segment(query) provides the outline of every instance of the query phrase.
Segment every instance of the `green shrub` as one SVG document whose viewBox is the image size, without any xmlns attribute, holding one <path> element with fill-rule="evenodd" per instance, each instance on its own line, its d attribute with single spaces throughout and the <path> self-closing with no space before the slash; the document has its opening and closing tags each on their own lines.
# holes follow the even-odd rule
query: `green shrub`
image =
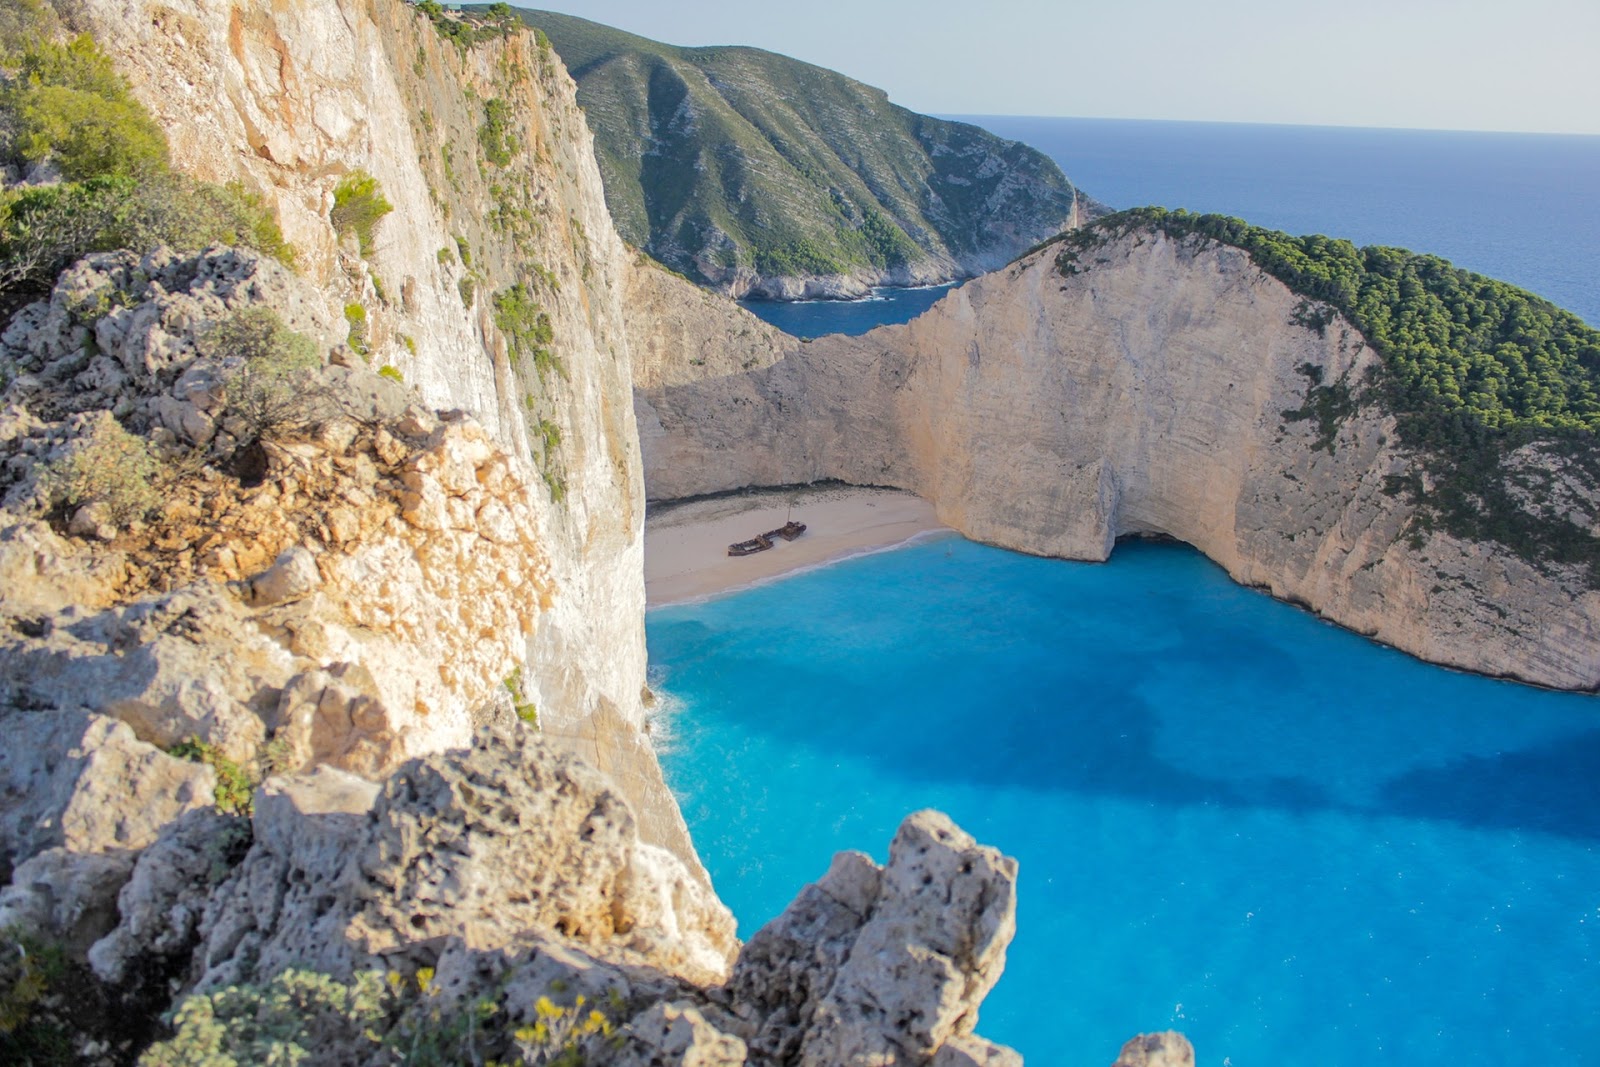
<svg viewBox="0 0 1600 1067">
<path fill-rule="evenodd" d="M 507 339 L 509 352 L 513 361 L 525 357 L 532 358 L 541 380 L 552 367 L 565 377 L 565 367 L 549 347 L 553 339 L 553 328 L 549 315 L 542 310 L 526 286 L 519 283 L 494 294 L 494 322 Z"/>
<path fill-rule="evenodd" d="M 455 234 L 454 239 L 460 260 L 464 266 L 471 268 L 473 264 L 473 259 L 469 243 L 465 237 Z"/>
<path fill-rule="evenodd" d="M 348 324 L 347 345 L 365 360 L 370 356 L 370 347 L 368 341 L 368 317 L 365 307 L 357 302 L 345 305 L 344 316 Z"/>
<path fill-rule="evenodd" d="M 171 756 L 212 766 L 216 777 L 214 804 L 217 810 L 225 814 L 248 816 L 252 814 L 254 789 L 257 783 L 253 776 L 237 763 L 229 759 L 214 746 L 197 738 L 192 737 L 173 746 L 169 751 Z"/>
<path fill-rule="evenodd" d="M 31 292 L 46 291 L 60 271 L 85 254 L 126 247 L 142 251 L 163 243 L 179 251 L 194 251 L 217 243 L 252 247 L 292 267 L 296 256 L 261 199 L 237 186 L 215 186 L 169 172 L 140 178 L 100 177 L 0 194 L 0 291 Z"/>
<path fill-rule="evenodd" d="M 207 328 L 198 341 L 203 354 L 235 364 L 226 381 L 226 400 L 230 412 L 241 417 L 248 427 L 245 445 L 259 439 L 305 430 L 323 414 L 319 393 L 305 388 L 304 377 L 323 363 L 314 340 L 289 328 L 276 311 L 263 305 L 238 310 Z"/>
<path fill-rule="evenodd" d="M 9 0 L 6 4 L 0 6 L 0 63 L 5 61 L 55 38 L 60 33 L 60 22 L 51 6 L 42 0 Z"/>
<path fill-rule="evenodd" d="M 44 40 L 24 50 L 17 60 L 17 77 L 0 96 L 0 115 L 8 132 L 10 159 L 22 163 L 53 162 L 68 180 L 158 172 L 166 168 L 167 148 L 163 132 L 142 106 L 130 96 L 126 83 L 115 72 L 108 58 L 86 34 L 64 45 Z"/>
<path fill-rule="evenodd" d="M 103 505 L 108 519 L 119 526 L 141 518 L 160 503 L 160 496 L 152 483 L 160 471 L 159 463 L 144 440 L 128 432 L 108 413 L 96 421 L 90 433 L 63 457 L 44 466 L 40 473 L 39 482 L 53 506 L 71 509 L 90 504 Z"/>
<path fill-rule="evenodd" d="M 334 228 L 341 236 L 352 232 L 356 234 L 362 257 L 369 255 L 373 247 L 376 225 L 393 210 L 393 205 L 384 197 L 379 180 L 365 171 L 358 169 L 344 176 L 334 188 L 335 203 L 330 216 Z"/>
<path fill-rule="evenodd" d="M 362 972 L 346 983 L 320 973 L 291 968 L 261 986 L 241 985 L 187 997 L 172 1016 L 173 1038 L 151 1046 L 138 1060 L 140 1067 L 250 1067 L 317 1063 L 322 1056 L 354 1053 L 363 1047 L 375 1052 L 382 1045 L 376 1031 L 388 1018 L 389 990 L 377 972 Z"/>
<path fill-rule="evenodd" d="M 484 120 L 478 132 L 479 141 L 489 162 L 501 167 L 508 166 L 518 148 L 518 142 L 511 130 L 511 107 L 504 99 L 496 97 L 484 102 Z"/>
<path fill-rule="evenodd" d="M 458 280 L 458 292 L 465 308 L 471 309 L 475 300 L 476 280 L 469 276 Z"/>
<path fill-rule="evenodd" d="M 397 368 L 392 365 L 386 364 L 379 368 L 378 372 L 380 376 L 403 385 L 404 380 L 402 372 Z"/>
<path fill-rule="evenodd" d="M 530 1067 L 573 1067 L 611 1062 L 619 1046 L 614 1020 L 623 1013 L 627 1002 L 614 990 L 599 1004 L 577 995 L 570 1005 L 557 1004 L 549 995 L 539 996 L 520 1013 L 529 1021 L 512 1029 L 507 1008 L 497 996 L 461 1002 L 441 993 L 429 968 L 422 968 L 412 983 L 396 973 L 360 972 L 346 982 L 306 969 L 289 969 L 260 985 L 241 985 L 187 997 L 172 1016 L 173 1037 L 150 1047 L 138 1061 L 140 1067 L 291 1067 L 295 1064 L 384 1062 L 409 1067 L 461 1067 L 468 1064 L 515 1063 Z"/>
<path fill-rule="evenodd" d="M 524 691 L 521 666 L 512 671 L 503 682 L 512 700 L 513 709 L 519 720 L 538 729 L 539 724 L 537 708 L 534 702 L 528 699 Z"/>
</svg>

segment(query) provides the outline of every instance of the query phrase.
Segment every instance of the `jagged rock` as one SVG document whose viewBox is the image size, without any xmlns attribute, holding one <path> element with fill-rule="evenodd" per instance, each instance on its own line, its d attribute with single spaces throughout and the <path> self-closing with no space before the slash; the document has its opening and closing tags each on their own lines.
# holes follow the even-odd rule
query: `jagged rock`
<svg viewBox="0 0 1600 1067">
<path fill-rule="evenodd" d="M 164 827 L 185 812 L 212 803 L 215 775 L 210 767 L 172 757 L 138 740 L 128 726 L 102 716 L 76 711 L 50 712 L 0 711 L 0 729 L 7 738 L 0 755 L 0 874 L 45 850 L 58 847 L 79 854 L 128 854 L 152 843 Z"/>
<path fill-rule="evenodd" d="M 253 702 L 263 701 L 293 674 L 293 660 L 284 649 L 255 626 L 237 600 L 215 585 L 201 584 L 118 609 L 110 609 L 86 616 L 65 615 L 36 637 L 19 634 L 0 635 L 0 701 L 26 707 L 85 708 L 125 721 L 142 740 L 165 748 L 194 736 L 206 740 L 235 760 L 250 760 L 265 738 L 265 728 Z"/>
<path fill-rule="evenodd" d="M 0 929 L 22 929 L 53 940 L 72 956 L 80 959 L 94 941 L 111 930 L 117 923 L 116 899 L 135 864 L 130 850 L 86 854 L 59 847 L 42 851 L 19 866 L 12 874 L 11 884 L 0 890 Z"/>
<path fill-rule="evenodd" d="M 76 957 L 116 924 L 115 898 L 132 870 L 136 853 L 154 840 L 168 822 L 211 801 L 215 773 L 208 767 L 175 759 L 137 740 L 126 725 L 80 711 L 5 712 L 0 717 L 8 743 L 0 749 L 0 877 L 11 881 L 0 893 L 0 929 L 13 926 L 48 936 Z"/>
<path fill-rule="evenodd" d="M 251 838 L 245 819 L 207 809 L 193 810 L 165 827 L 160 837 L 140 854 L 115 899 L 116 915 L 87 953 L 88 962 L 101 980 L 118 985 L 128 980 L 132 971 L 163 974 L 175 963 L 186 966 L 199 936 L 199 927 L 209 895 L 239 861 Z"/>
<path fill-rule="evenodd" d="M 739 958 L 726 990 L 740 1017 L 751 1023 L 751 1051 L 774 1062 L 823 1066 L 850 1063 L 928 1063 L 951 1038 L 972 1034 L 979 1004 L 1001 975 L 1006 947 L 1015 931 L 1015 861 L 976 843 L 939 812 L 923 811 L 906 818 L 892 843 L 889 864 L 880 870 L 867 856 L 841 852 L 824 878 L 803 891 L 791 906 L 754 936 Z"/>
<path fill-rule="evenodd" d="M 1112 1067 L 1195 1067 L 1195 1053 L 1191 1044 L 1183 1034 L 1173 1031 L 1139 1034 L 1125 1043 Z"/>
<path fill-rule="evenodd" d="M 612 1060 L 613 1067 L 655 1067 L 666 1063 L 681 1067 L 735 1067 L 746 1063 L 746 1046 L 740 1039 L 716 1029 L 695 1006 L 681 1003 L 658 1002 L 647 1011 L 630 1021 L 620 1034 L 623 1042 Z"/>
<path fill-rule="evenodd" d="M 734 946 L 732 918 L 671 854 L 640 843 L 632 814 L 603 777 L 570 756 L 559 755 L 529 729 L 482 731 L 473 747 L 410 762 L 386 782 L 368 816 L 353 780 L 324 768 L 319 777 L 272 780 L 259 796 L 254 820 L 255 842 L 229 883 L 214 898 L 206 916 L 202 986 L 211 987 L 269 975 L 291 964 L 310 964 L 338 975 L 459 936 L 480 949 L 515 944 L 531 930 L 549 931 L 600 954 L 705 982 L 722 978 Z"/>
<path fill-rule="evenodd" d="M 126 563 L 120 553 L 103 549 L 88 552 L 57 535 L 44 523 L 33 519 L 6 524 L 0 530 L 0 616 L 13 619 L 41 620 L 70 606 L 94 611 L 113 600 L 122 581 Z"/>
<path fill-rule="evenodd" d="M 1014 1050 L 997 1044 L 975 1035 L 956 1035 L 945 1042 L 930 1062 L 929 1067 L 1023 1067 L 1023 1057 Z"/>
</svg>

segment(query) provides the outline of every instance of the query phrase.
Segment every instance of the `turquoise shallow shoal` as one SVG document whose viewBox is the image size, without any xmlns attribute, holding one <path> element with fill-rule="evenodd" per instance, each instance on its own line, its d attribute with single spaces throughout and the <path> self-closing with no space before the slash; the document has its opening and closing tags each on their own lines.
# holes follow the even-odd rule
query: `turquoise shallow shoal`
<svg viewBox="0 0 1600 1067">
<path fill-rule="evenodd" d="M 933 806 L 1020 861 L 1019 928 L 1002 980 L 982 1010 L 980 1032 L 1021 1049 L 1032 1066 L 1106 1064 L 1135 1032 L 1177 1027 L 1194 1040 L 1203 1066 L 1600 1064 L 1600 702 L 1433 669 L 1238 586 L 1189 547 L 1129 543 L 1103 566 L 1030 558 L 947 537 L 847 562 L 717 600 L 652 610 L 647 626 L 654 681 L 670 697 L 663 725 L 666 769 L 715 884 L 750 936 L 847 847 L 885 858 L 887 843 L 905 813 Z"/>
</svg>

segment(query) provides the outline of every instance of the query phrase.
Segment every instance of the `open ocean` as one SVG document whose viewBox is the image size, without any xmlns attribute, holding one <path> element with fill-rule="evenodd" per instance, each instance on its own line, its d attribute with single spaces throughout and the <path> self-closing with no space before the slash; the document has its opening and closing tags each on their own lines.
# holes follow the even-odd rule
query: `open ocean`
<svg viewBox="0 0 1600 1067">
<path fill-rule="evenodd" d="M 701 603 L 653 609 L 647 619 L 653 683 L 664 693 L 663 764 L 716 886 L 749 937 L 846 848 L 883 858 L 898 820 L 917 807 L 942 808 L 979 839 L 1019 858 L 1019 928 L 1003 978 L 984 1006 L 978 1031 L 1022 1050 L 1031 1067 L 1109 1063 L 1133 1033 L 1173 1027 L 1191 1036 L 1203 1067 L 1600 1065 L 1600 704 L 1595 697 L 1549 692 L 1431 667 L 1240 586 L 1186 545 L 1126 543 L 1103 565 L 1037 559 L 974 544 L 950 535 Z M 979 121 L 1049 152 L 1085 191 L 1117 207 L 1153 203 L 1233 214 L 1272 227 L 1410 247 L 1519 284 L 1600 323 L 1600 138 L 1011 118 Z M 753 306 L 793 333 L 813 336 L 910 318 L 940 293 L 888 290 L 864 303 Z"/>
<path fill-rule="evenodd" d="M 1315 233 L 1436 254 L 1464 268 L 1517 284 L 1600 325 L 1600 137 L 1093 119 L 984 116 L 943 116 L 977 124 L 1001 136 L 1025 142 L 1051 156 L 1081 190 L 1114 208 L 1154 205 L 1227 214 L 1297 235 Z M 925 308 L 918 291 L 884 290 L 877 308 L 747 304 L 751 310 L 793 334 L 858 333 L 881 323 L 906 321 Z"/>
</svg>

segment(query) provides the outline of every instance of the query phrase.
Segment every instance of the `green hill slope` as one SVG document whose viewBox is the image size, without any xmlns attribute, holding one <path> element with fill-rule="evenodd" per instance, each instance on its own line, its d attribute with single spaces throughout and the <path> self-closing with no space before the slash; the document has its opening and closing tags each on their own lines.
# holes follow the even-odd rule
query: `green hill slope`
<svg viewBox="0 0 1600 1067">
<path fill-rule="evenodd" d="M 1051 160 L 1027 146 L 996 137 L 976 127 L 922 116 L 890 103 L 885 93 L 833 72 L 758 49 L 735 47 L 678 48 L 563 14 L 524 11 L 525 18 L 544 32 L 578 83 L 580 100 L 594 132 L 608 203 L 623 238 L 678 271 L 733 293 L 786 297 L 860 294 L 868 284 L 942 281 L 991 269 L 1099 206 L 1081 196 Z"/>
</svg>

